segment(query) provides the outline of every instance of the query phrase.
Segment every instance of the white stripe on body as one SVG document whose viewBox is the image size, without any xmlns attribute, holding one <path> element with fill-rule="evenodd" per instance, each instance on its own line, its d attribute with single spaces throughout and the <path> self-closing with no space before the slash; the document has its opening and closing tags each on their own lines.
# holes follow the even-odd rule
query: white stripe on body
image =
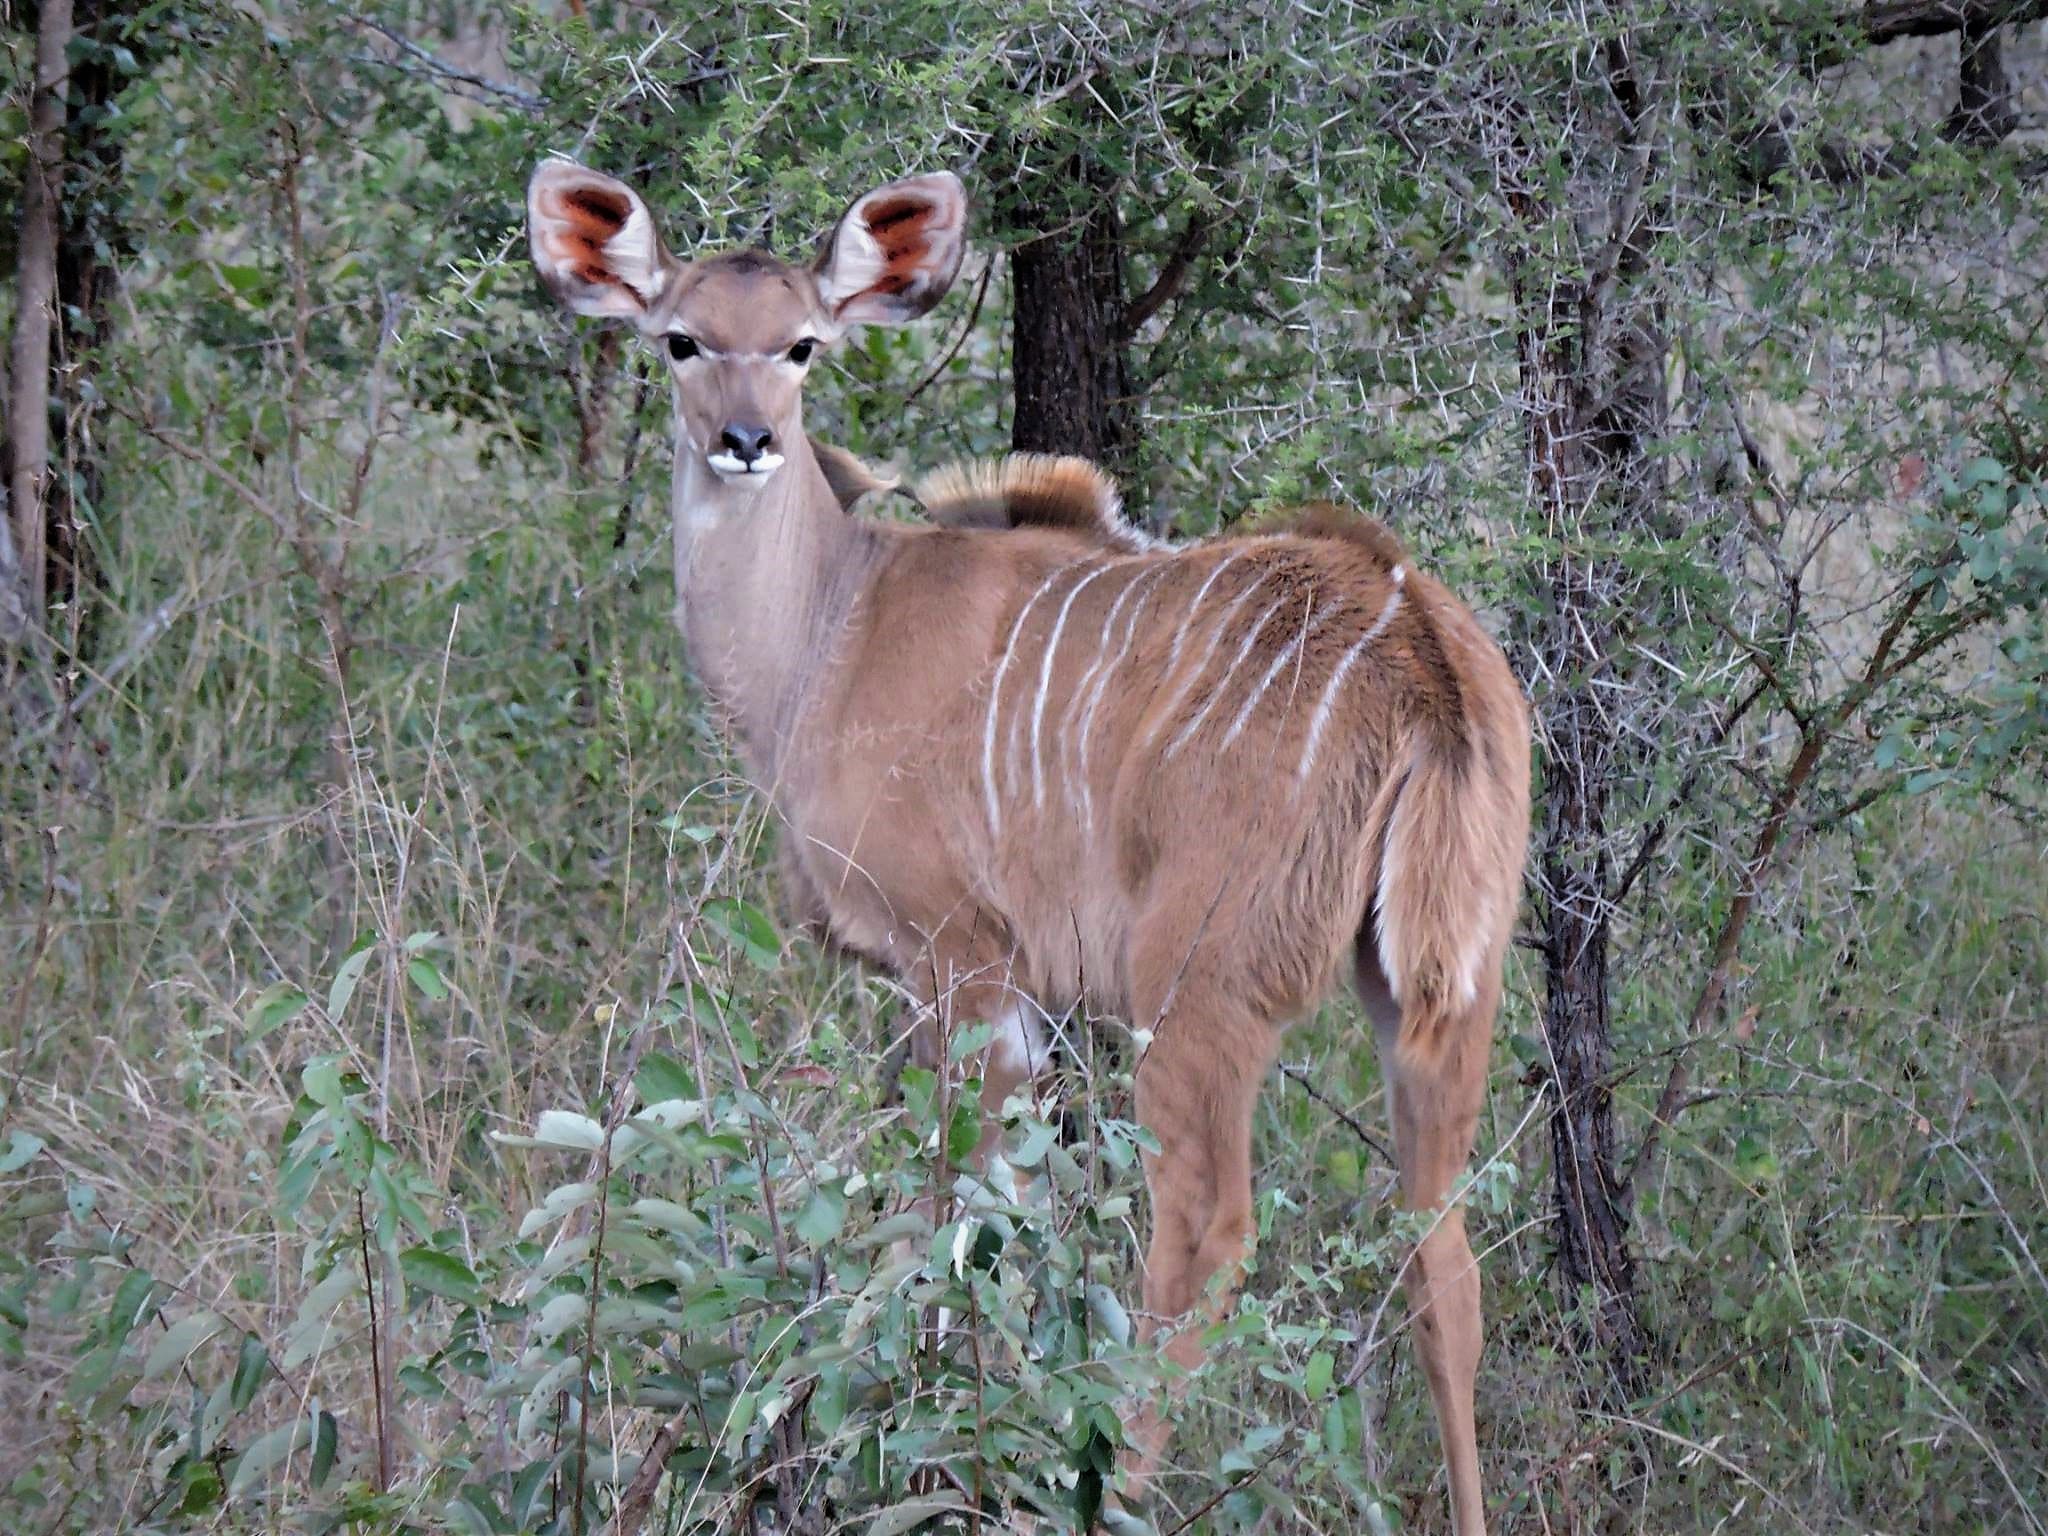
<svg viewBox="0 0 2048 1536">
<path fill-rule="evenodd" d="M 1215 566 L 1196 591 L 1178 628 L 1161 676 L 1170 678 L 1181 657 L 1193 625 L 1199 613 L 1202 601 L 1216 581 L 1225 571 L 1248 553 L 1248 549 L 1240 548 L 1229 554 Z"/>
<path fill-rule="evenodd" d="M 1004 728 L 1004 792 L 1011 800 L 1022 796 L 1028 719 L 1032 716 L 1030 707 L 1022 707 L 1013 712 L 1012 718 Z M 1087 555 L 1062 568 L 1061 574 L 1071 574 L 1098 560 L 1108 560 L 1113 564 L 1122 563 L 1113 556 Z M 1098 574 L 1111 566 L 1103 565 L 1092 574 Z M 1064 622 L 1064 608 L 1060 622 Z M 1029 688 L 1027 669 L 1027 693 Z"/>
<path fill-rule="evenodd" d="M 1259 574 L 1241 593 L 1228 604 L 1200 654 L 1174 688 L 1147 739 L 1148 743 L 1172 716 L 1200 679 L 1236 614 L 1258 591 L 1265 578 Z M 1162 672 L 1162 680 L 1171 681 L 1173 657 L 1170 653 L 1168 665 Z"/>
<path fill-rule="evenodd" d="M 1397 564 L 1390 572 L 1393 591 L 1378 618 L 1343 655 L 1326 685 L 1311 721 L 1303 755 L 1297 770 L 1297 784 L 1305 782 L 1316 758 L 1321 737 L 1329 721 L 1340 688 L 1348 672 L 1364 652 L 1386 629 L 1396 615 L 1402 603 L 1406 568 Z"/>
<path fill-rule="evenodd" d="M 1303 648 L 1311 632 L 1330 618 L 1342 605 L 1342 600 L 1332 600 L 1323 604 L 1304 619 L 1302 626 L 1293 639 L 1276 656 L 1250 694 L 1219 745 L 1225 749 L 1241 734 L 1262 697 L 1279 673 Z"/>
<path fill-rule="evenodd" d="M 995 742 L 1002 684 L 1024 626 L 1037 602 L 1070 567 L 1062 566 L 1049 574 L 1021 607 L 1010 631 L 991 686 L 983 747 L 983 771 L 986 806 L 991 836 L 1000 832 L 1000 813 L 994 773 Z"/>
<path fill-rule="evenodd" d="M 1078 797 L 1082 807 L 1084 829 L 1092 826 L 1092 788 L 1088 773 L 1089 734 L 1096 713 L 1107 690 L 1109 678 L 1129 652 L 1143 611 L 1153 596 L 1157 580 L 1172 568 L 1163 560 L 1128 585 L 1106 617 L 1100 643 L 1103 653 L 1076 687 L 1075 700 L 1062 724 L 1058 751 L 1071 769 L 1079 769 Z M 1114 653 L 1106 650 L 1113 621 L 1126 600 L 1142 590 L 1143 594 L 1132 609 Z M 1068 729 L 1079 715 L 1079 740 L 1075 745 L 1071 759 L 1066 758 Z M 1070 798 L 1076 796 L 1072 774 L 1067 780 Z"/>
<path fill-rule="evenodd" d="M 1171 758 L 1197 733 L 1211 711 L 1227 690 L 1236 671 L 1248 658 L 1267 622 L 1287 600 L 1284 594 L 1264 610 L 1253 623 L 1220 681 L 1209 692 L 1201 706 L 1167 747 L 1164 757 Z"/>
<path fill-rule="evenodd" d="M 1037 693 L 1031 721 L 1030 742 L 1034 808 L 1042 808 L 1044 795 L 1043 769 L 1040 749 L 1043 717 L 1058 646 L 1069 614 L 1079 594 L 1097 579 L 1115 567 L 1103 564 L 1079 580 L 1068 594 L 1046 643 Z"/>
</svg>

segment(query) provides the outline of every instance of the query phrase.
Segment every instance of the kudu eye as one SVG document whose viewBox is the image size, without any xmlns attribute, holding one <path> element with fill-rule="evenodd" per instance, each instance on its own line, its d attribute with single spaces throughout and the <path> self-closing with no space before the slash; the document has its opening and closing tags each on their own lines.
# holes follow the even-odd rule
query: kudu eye
<svg viewBox="0 0 2048 1536">
<path fill-rule="evenodd" d="M 794 344 L 787 353 L 787 359 L 794 364 L 801 366 L 809 362 L 817 344 L 814 339 L 806 338 Z"/>
<path fill-rule="evenodd" d="M 677 363 L 699 355 L 699 345 L 692 337 L 680 332 L 669 333 L 667 340 L 670 355 Z"/>
</svg>

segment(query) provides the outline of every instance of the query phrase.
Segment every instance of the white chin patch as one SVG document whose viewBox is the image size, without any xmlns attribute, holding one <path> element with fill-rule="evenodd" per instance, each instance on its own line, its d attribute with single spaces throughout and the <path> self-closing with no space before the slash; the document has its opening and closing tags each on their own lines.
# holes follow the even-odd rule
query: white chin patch
<svg viewBox="0 0 2048 1536">
<path fill-rule="evenodd" d="M 734 455 L 722 452 L 707 455 L 706 461 L 724 483 L 758 489 L 783 464 L 784 456 L 774 453 L 763 453 L 749 465 Z"/>
</svg>

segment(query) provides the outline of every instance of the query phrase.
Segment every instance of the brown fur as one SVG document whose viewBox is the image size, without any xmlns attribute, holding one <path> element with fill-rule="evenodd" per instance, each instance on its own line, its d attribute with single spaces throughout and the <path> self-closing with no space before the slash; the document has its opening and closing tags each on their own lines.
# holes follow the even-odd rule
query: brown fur
<svg viewBox="0 0 2048 1536">
<path fill-rule="evenodd" d="M 654 335 L 676 327 L 755 360 L 678 368 L 677 569 L 679 605 L 694 668 L 733 719 L 747 765 L 785 822 L 785 870 L 798 902 L 843 945 L 888 967 L 941 1019 L 993 1019 L 1003 1027 L 981 1066 L 990 1119 L 1033 1071 L 1030 1012 L 1083 1006 L 1129 1020 L 1145 1044 L 1136 1075 L 1137 1112 L 1160 1146 L 1146 1161 L 1153 1227 L 1144 1280 L 1145 1329 L 1185 1366 L 1199 1361 L 1201 1326 L 1179 1327 L 1219 1271 L 1234 1281 L 1252 1236 L 1250 1137 L 1253 1103 L 1286 1028 L 1350 973 L 1385 1059 L 1403 1201 L 1435 1215 L 1405 1274 L 1417 1345 L 1439 1416 L 1458 1536 L 1484 1531 L 1471 1398 L 1480 1340 L 1478 1272 L 1450 1194 L 1470 1152 L 1528 835 L 1529 720 L 1521 693 L 1497 647 L 1449 591 L 1407 563 L 1391 533 L 1328 509 L 1309 509 L 1290 527 L 1166 549 L 1120 531 L 1105 478 L 1061 460 L 972 467 L 924 486 L 940 527 L 849 518 L 772 359 L 802 334 L 828 334 L 838 315 L 903 319 L 943 291 L 959 253 L 922 243 L 961 226 L 957 184 L 924 177 L 872 194 L 849 211 L 813 275 L 791 268 L 749 279 L 679 265 L 628 285 L 660 296 L 641 324 Z M 732 413 L 763 408 L 787 462 L 742 488 L 697 456 Z M 537 176 L 535 257 L 570 302 L 618 314 L 603 286 L 572 286 L 547 268 L 553 246 Z M 1141 1486 L 1165 1448 L 1165 1418 L 1148 1408 L 1133 1421 L 1131 1482 Z"/>
<path fill-rule="evenodd" d="M 885 494 L 896 489 L 900 483 L 896 476 L 879 473 L 848 450 L 817 440 L 811 440 L 812 453 L 836 500 L 842 508 L 849 511 L 864 497 L 871 494 Z"/>
</svg>

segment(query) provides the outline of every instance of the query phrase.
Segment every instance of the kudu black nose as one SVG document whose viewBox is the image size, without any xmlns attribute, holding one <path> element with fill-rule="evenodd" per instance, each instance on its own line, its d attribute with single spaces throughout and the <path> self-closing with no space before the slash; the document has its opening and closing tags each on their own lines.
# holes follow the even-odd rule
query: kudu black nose
<svg viewBox="0 0 2048 1536">
<path fill-rule="evenodd" d="M 721 444 L 744 464 L 750 466 L 763 454 L 773 447 L 772 431 L 766 426 L 734 424 L 725 427 L 721 434 Z"/>
</svg>

